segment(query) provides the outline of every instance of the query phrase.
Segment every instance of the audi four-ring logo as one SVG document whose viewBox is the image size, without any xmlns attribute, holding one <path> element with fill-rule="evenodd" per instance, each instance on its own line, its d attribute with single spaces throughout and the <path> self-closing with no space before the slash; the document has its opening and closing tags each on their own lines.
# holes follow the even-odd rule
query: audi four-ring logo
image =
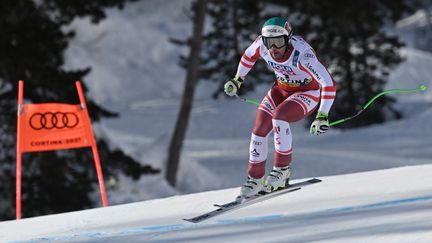
<svg viewBox="0 0 432 243">
<path fill-rule="evenodd" d="M 79 121 L 78 117 L 75 113 L 69 112 L 46 112 L 44 113 L 35 113 L 30 117 L 30 121 L 29 123 L 31 128 L 35 130 L 48 129 L 58 128 L 59 129 L 68 128 L 72 128 L 78 125 Z"/>
</svg>

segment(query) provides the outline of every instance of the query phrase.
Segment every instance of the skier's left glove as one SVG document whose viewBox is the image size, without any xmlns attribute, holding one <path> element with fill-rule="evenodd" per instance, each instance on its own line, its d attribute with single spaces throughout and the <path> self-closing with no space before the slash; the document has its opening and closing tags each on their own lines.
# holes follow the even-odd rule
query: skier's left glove
<svg viewBox="0 0 432 243">
<path fill-rule="evenodd" d="M 314 121 L 311 125 L 310 129 L 310 133 L 314 135 L 318 135 L 322 133 L 325 133 L 329 128 L 328 114 L 322 112 L 318 112 L 318 113 Z"/>
<path fill-rule="evenodd" d="M 243 82 L 243 79 L 240 77 L 236 75 L 235 77 L 225 83 L 224 88 L 225 93 L 230 96 L 232 96 L 236 95 L 241 86 Z"/>
</svg>

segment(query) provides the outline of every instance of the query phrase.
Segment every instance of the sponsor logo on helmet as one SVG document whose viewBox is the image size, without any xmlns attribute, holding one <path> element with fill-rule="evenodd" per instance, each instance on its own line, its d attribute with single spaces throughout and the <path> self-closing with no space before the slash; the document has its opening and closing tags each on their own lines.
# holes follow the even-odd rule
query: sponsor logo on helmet
<svg viewBox="0 0 432 243">
<path fill-rule="evenodd" d="M 281 29 L 266 29 L 265 28 L 264 33 L 279 33 L 283 34 L 285 32 Z"/>
<path fill-rule="evenodd" d="M 266 37 L 273 37 L 283 35 L 288 35 L 288 31 L 284 28 L 280 26 L 272 25 L 268 26 L 263 27 L 262 31 L 262 35 Z"/>
</svg>

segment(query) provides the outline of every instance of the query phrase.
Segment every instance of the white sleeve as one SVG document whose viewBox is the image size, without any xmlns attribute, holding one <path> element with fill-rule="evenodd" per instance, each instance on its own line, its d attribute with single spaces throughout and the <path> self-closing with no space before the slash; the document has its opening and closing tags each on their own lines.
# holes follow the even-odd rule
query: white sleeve
<svg viewBox="0 0 432 243">
<path fill-rule="evenodd" d="M 313 50 L 314 49 L 307 49 L 301 56 L 299 60 L 299 66 L 302 70 L 306 72 L 312 77 L 320 84 L 321 88 L 321 98 L 320 105 L 318 111 L 328 114 L 336 96 L 336 87 L 331 76 L 328 71 L 324 66 L 317 58 Z"/>
<path fill-rule="evenodd" d="M 259 36 L 245 51 L 239 63 L 236 75 L 240 77 L 245 78 L 245 77 L 252 68 L 260 56 L 259 50 L 261 41 L 261 36 Z"/>
</svg>

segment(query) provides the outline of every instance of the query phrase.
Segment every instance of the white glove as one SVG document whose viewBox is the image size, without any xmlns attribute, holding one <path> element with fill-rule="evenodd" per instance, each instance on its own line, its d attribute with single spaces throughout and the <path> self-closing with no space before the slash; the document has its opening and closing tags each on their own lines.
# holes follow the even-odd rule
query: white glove
<svg viewBox="0 0 432 243">
<path fill-rule="evenodd" d="M 240 77 L 237 76 L 237 74 L 234 78 L 226 82 L 224 86 L 224 90 L 225 92 L 228 96 L 232 96 L 236 95 L 241 86 L 243 82 L 243 79 Z"/>
<path fill-rule="evenodd" d="M 329 128 L 328 115 L 322 112 L 318 112 L 316 118 L 311 125 L 310 129 L 310 133 L 314 135 L 318 135 L 326 132 Z"/>
</svg>

